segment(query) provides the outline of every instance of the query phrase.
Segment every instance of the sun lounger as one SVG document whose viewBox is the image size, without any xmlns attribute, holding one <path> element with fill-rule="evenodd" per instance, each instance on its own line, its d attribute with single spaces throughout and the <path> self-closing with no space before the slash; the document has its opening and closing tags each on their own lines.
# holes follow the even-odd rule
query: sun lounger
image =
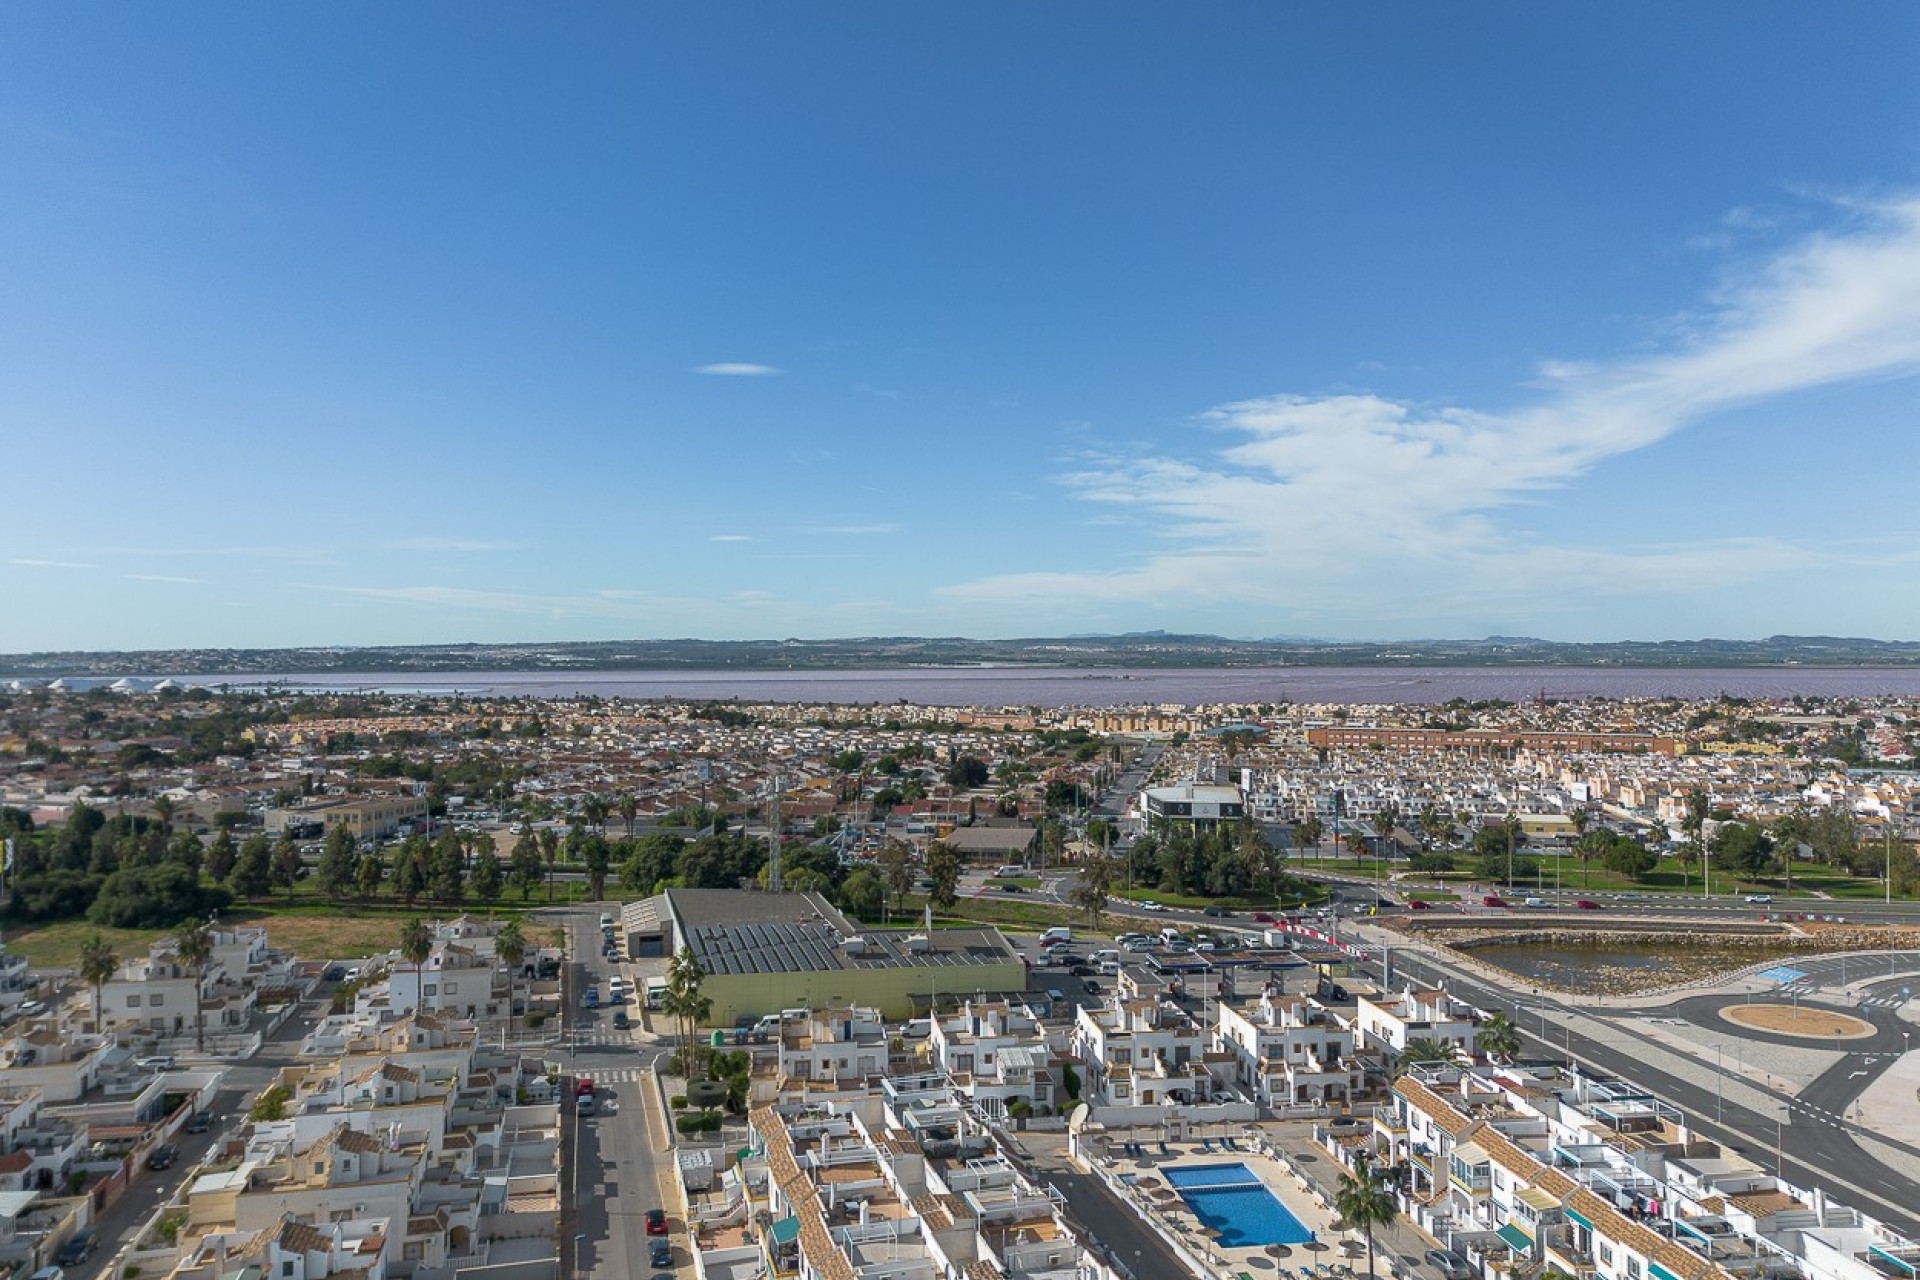
<svg viewBox="0 0 1920 1280">
<path fill-rule="evenodd" d="M 1215 1148 L 1211 1139 L 1202 1139 L 1203 1152 L 1206 1154 L 1215 1154 Z"/>
<path fill-rule="evenodd" d="M 1171 1156 L 1172 1154 L 1167 1142 L 1161 1139 L 1158 1144 L 1160 1152 L 1163 1156 Z"/>
</svg>

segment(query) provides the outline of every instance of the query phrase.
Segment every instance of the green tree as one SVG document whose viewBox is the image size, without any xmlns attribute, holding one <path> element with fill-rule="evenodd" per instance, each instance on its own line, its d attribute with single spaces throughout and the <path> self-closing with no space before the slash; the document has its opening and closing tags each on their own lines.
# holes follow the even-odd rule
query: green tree
<svg viewBox="0 0 1920 1280">
<path fill-rule="evenodd" d="M 957 852 L 944 841 L 935 841 L 928 845 L 926 852 L 926 865 L 927 877 L 931 883 L 927 898 L 935 910 L 944 912 L 952 909 L 957 902 L 957 893 L 961 861 Z"/>
<path fill-rule="evenodd" d="M 1113 860 L 1103 853 L 1090 856 L 1083 861 L 1069 896 L 1070 901 L 1086 914 L 1089 929 L 1098 930 L 1108 905 L 1113 875 Z"/>
<path fill-rule="evenodd" d="M 516 840 L 510 853 L 507 882 L 521 896 L 523 903 L 530 900 L 533 891 L 539 885 L 542 872 L 542 861 L 539 840 L 531 827 L 524 823 L 518 830 Z"/>
<path fill-rule="evenodd" d="M 1317 816 L 1310 816 L 1293 826 L 1294 839 L 1304 848 L 1317 848 L 1325 834 L 1325 826 Z"/>
<path fill-rule="evenodd" d="M 1416 1037 L 1408 1041 L 1395 1057 L 1393 1073 L 1396 1077 L 1417 1066 L 1454 1064 L 1460 1060 L 1458 1050 L 1452 1042 L 1431 1037 Z"/>
<path fill-rule="evenodd" d="M 414 1010 L 421 1011 L 424 987 L 424 967 L 431 954 L 433 941 L 432 933 L 426 921 L 419 917 L 414 917 L 401 924 L 398 949 L 403 960 L 414 966 L 416 993 Z"/>
<path fill-rule="evenodd" d="M 1391 1225 L 1398 1213 L 1394 1197 L 1390 1189 L 1377 1175 L 1366 1151 L 1355 1153 L 1352 1174 L 1342 1174 L 1334 1199 L 1335 1212 L 1351 1228 L 1363 1231 L 1367 1243 L 1369 1280 L 1375 1277 L 1374 1236 L 1376 1229 Z"/>
<path fill-rule="evenodd" d="M 876 857 L 882 881 L 895 907 L 904 898 L 914 883 L 914 857 L 912 849 L 902 841 L 895 839 L 887 839 Z"/>
<path fill-rule="evenodd" d="M 539 828 L 537 835 L 541 856 L 545 866 L 549 904 L 554 900 L 554 873 L 560 850 L 560 837 L 553 828 Z"/>
<path fill-rule="evenodd" d="M 952 787 L 964 790 L 984 787 L 992 776 L 986 762 L 974 756 L 966 755 L 956 759 L 946 772 L 945 779 Z"/>
<path fill-rule="evenodd" d="M 418 837 L 409 837 L 394 850 L 391 867 L 391 877 L 395 894 L 410 908 L 426 889 L 425 845 Z"/>
<path fill-rule="evenodd" d="M 700 1024 L 710 1016 L 712 1001 L 701 990 L 705 974 L 690 946 L 683 946 L 669 962 L 667 973 L 667 985 L 662 1001 L 662 1010 L 675 1020 L 680 1030 L 682 1072 L 689 1081 L 698 1077 L 698 1065 L 694 1058 L 694 1034 Z"/>
<path fill-rule="evenodd" d="M 257 1123 L 266 1123 L 284 1120 L 286 1116 L 286 1108 L 292 1094 L 283 1086 L 275 1084 L 258 1094 L 249 1109 L 249 1118 Z"/>
<path fill-rule="evenodd" d="M 590 900 L 597 901 L 604 899 L 607 875 L 612 863 L 612 848 L 604 836 L 595 834 L 582 841 L 581 860 L 588 874 Z"/>
<path fill-rule="evenodd" d="M 323 894 L 331 900 L 337 900 L 347 894 L 353 882 L 357 863 L 357 845 L 352 833 L 345 825 L 336 825 L 327 834 L 317 868 L 317 880 Z"/>
<path fill-rule="evenodd" d="M 376 897 L 386 874 L 385 862 L 377 851 L 369 850 L 358 857 L 355 869 L 354 886 L 359 898 L 370 900 Z"/>
<path fill-rule="evenodd" d="M 1716 865 L 1736 872 L 1748 879 L 1758 879 L 1774 869 L 1774 849 L 1772 837 L 1757 824 L 1729 822 L 1720 825 L 1711 840 L 1711 849 Z"/>
<path fill-rule="evenodd" d="M 253 833 L 242 843 L 229 879 L 230 888 L 239 896 L 251 899 L 265 896 L 272 889 L 272 847 L 267 837 L 261 833 Z"/>
<path fill-rule="evenodd" d="M 92 987 L 96 1034 L 104 1034 L 104 1024 L 102 1020 L 101 994 L 104 983 L 112 979 L 117 972 L 120 960 L 110 943 L 99 932 L 92 932 L 82 941 L 79 956 L 79 976 Z"/>
<path fill-rule="evenodd" d="M 237 862 L 238 853 L 230 828 L 222 827 L 214 836 L 208 847 L 205 860 L 205 869 L 213 880 L 223 883 L 228 881 Z"/>
<path fill-rule="evenodd" d="M 848 876 L 840 888 L 839 899 L 841 907 L 857 918 L 870 921 L 882 914 L 886 901 L 886 887 L 879 874 L 869 868 L 861 868 Z"/>
<path fill-rule="evenodd" d="M 488 907 L 493 906 L 501 896 L 504 886 L 504 877 L 499 858 L 488 840 L 477 854 L 472 879 L 472 887 L 475 897 Z"/>
<path fill-rule="evenodd" d="M 1519 1052 L 1521 1042 L 1518 1030 L 1505 1012 L 1494 1011 L 1478 1027 L 1477 1040 L 1479 1048 L 1491 1059 L 1509 1060 Z"/>
<path fill-rule="evenodd" d="M 1601 860 L 1608 870 L 1637 882 L 1642 882 L 1658 865 L 1659 858 L 1636 839 L 1623 835 L 1617 835 L 1610 840 Z"/>
<path fill-rule="evenodd" d="M 204 1040 L 201 989 L 205 966 L 213 952 L 213 936 L 209 925 L 203 921 L 192 921 L 181 925 L 172 936 L 170 944 L 175 955 L 190 971 L 193 977 L 194 1003 L 194 1022 L 197 1052 L 204 1052 Z"/>
<path fill-rule="evenodd" d="M 508 1038 L 512 1039 L 516 1007 L 516 992 L 527 950 L 525 937 L 519 920 L 509 920 L 500 930 L 495 938 L 495 954 L 507 971 L 509 979 L 509 1029 Z"/>
<path fill-rule="evenodd" d="M 290 901 L 294 895 L 295 886 L 305 873 L 304 863 L 297 844 L 288 833 L 275 843 L 270 870 L 270 879 L 273 887 L 286 889 Z"/>
</svg>

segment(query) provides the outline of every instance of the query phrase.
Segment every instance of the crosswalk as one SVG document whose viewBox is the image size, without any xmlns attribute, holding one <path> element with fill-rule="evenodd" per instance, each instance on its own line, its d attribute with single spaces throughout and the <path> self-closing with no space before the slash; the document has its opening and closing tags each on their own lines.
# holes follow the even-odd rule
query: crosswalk
<svg viewBox="0 0 1920 1280">
<path fill-rule="evenodd" d="M 597 1086 L 632 1084 L 651 1080 L 651 1072 L 642 1068 L 626 1067 L 607 1069 L 594 1064 L 583 1064 L 580 1069 L 580 1073 L 591 1077 Z"/>
</svg>

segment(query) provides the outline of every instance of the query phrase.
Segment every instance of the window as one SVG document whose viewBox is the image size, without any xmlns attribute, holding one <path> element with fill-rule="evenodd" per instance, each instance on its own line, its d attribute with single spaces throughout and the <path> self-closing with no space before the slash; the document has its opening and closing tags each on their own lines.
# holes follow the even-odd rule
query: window
<svg viewBox="0 0 1920 1280">
<path fill-rule="evenodd" d="M 149 999 L 149 1006 L 158 1008 L 164 1006 L 164 994 L 152 994 Z"/>
<path fill-rule="evenodd" d="M 427 984 L 424 989 L 424 994 L 429 997 L 437 995 L 438 991 L 437 984 Z"/>
<path fill-rule="evenodd" d="M 140 1007 L 142 1003 L 142 999 L 139 994 L 129 995 L 126 999 L 126 1007 L 131 1008 L 136 1008 Z"/>
<path fill-rule="evenodd" d="M 1641 1280 L 1642 1272 L 1642 1265 L 1639 1257 L 1629 1256 L 1627 1263 L 1627 1271 L 1632 1280 Z"/>
<path fill-rule="evenodd" d="M 281 1274 L 284 1277 L 293 1277 L 295 1270 L 295 1263 L 293 1259 L 286 1259 L 282 1261 Z"/>
</svg>

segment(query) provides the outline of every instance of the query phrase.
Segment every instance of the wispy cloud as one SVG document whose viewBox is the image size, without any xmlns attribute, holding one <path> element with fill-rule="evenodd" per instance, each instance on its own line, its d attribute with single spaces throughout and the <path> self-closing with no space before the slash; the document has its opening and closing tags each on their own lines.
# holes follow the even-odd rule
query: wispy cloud
<svg viewBox="0 0 1920 1280">
<path fill-rule="evenodd" d="M 132 573 L 124 575 L 129 580 L 169 584 L 197 585 L 206 583 L 204 579 L 192 577 L 160 574 Z"/>
<path fill-rule="evenodd" d="M 743 543 L 755 541 L 750 535 L 737 534 L 720 534 L 711 536 L 711 541 L 725 543 Z"/>
<path fill-rule="evenodd" d="M 23 567 L 71 570 L 93 570 L 98 568 L 98 564 L 35 558 L 13 558 L 8 562 L 14 565 Z"/>
<path fill-rule="evenodd" d="M 779 368 L 763 364 L 739 362 L 717 362 L 694 367 L 691 372 L 702 375 L 730 377 L 765 377 L 776 376 L 784 372 Z"/>
<path fill-rule="evenodd" d="M 419 536 L 394 540 L 383 544 L 382 549 L 394 551 L 408 551 L 428 553 L 484 553 L 522 550 L 526 544 L 502 540 L 433 536 Z"/>
<path fill-rule="evenodd" d="M 899 524 L 890 522 L 852 525 L 818 526 L 805 527 L 802 532 L 810 534 L 833 536 L 883 536 L 899 533 L 903 527 Z"/>
<path fill-rule="evenodd" d="M 883 388 L 864 383 L 855 383 L 852 388 L 854 392 L 883 399 L 898 400 L 901 394 L 898 389 Z"/>
<path fill-rule="evenodd" d="M 1672 593 L 1764 578 L 1817 562 L 1821 553 L 1774 538 L 1732 538 L 1699 545 L 1632 545 L 1615 529 L 1613 549 L 1542 545 L 1498 518 L 1502 511 L 1577 481 L 1599 463 L 1653 444 L 1717 411 L 1814 387 L 1911 374 L 1920 368 L 1920 196 L 1852 208 L 1845 229 L 1809 236 L 1726 281 L 1711 306 L 1674 324 L 1663 350 L 1608 361 L 1547 363 L 1528 403 L 1507 410 L 1416 404 L 1368 394 L 1280 395 L 1228 403 L 1200 416 L 1198 426 L 1224 441 L 1199 461 L 1149 454 L 1091 456 L 1063 482 L 1082 499 L 1153 518 L 1174 545 L 1128 566 L 996 576 L 943 589 L 943 595 L 982 604 L 1080 601 L 1166 605 L 1231 602 L 1293 608 L 1337 599 L 1357 611 L 1472 598 L 1509 604 L 1576 580 L 1583 594 Z"/>
</svg>

